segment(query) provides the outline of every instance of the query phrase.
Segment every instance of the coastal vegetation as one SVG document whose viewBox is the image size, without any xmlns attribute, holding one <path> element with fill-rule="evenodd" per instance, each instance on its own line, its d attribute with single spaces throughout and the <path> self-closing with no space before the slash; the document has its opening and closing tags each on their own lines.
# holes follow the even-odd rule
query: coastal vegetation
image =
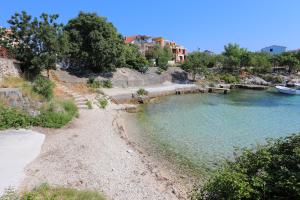
<svg viewBox="0 0 300 200">
<path fill-rule="evenodd" d="M 50 128 L 59 128 L 63 126 L 72 120 L 78 113 L 77 107 L 72 100 L 63 99 L 61 100 L 56 99 L 53 94 L 54 84 L 53 82 L 46 78 L 41 76 L 37 76 L 32 82 L 25 80 L 21 78 L 7 78 L 0 82 L 1 87 L 15 87 L 19 88 L 24 96 L 33 104 L 40 105 L 32 108 L 30 106 L 30 110 L 36 110 L 34 115 L 30 113 L 23 107 L 11 107 L 7 101 L 3 100 L 0 103 L 0 129 L 17 128 L 23 128 L 31 126 L 38 126 Z"/>
<path fill-rule="evenodd" d="M 282 54 L 274 55 L 269 54 L 260 52 L 251 52 L 244 48 L 242 48 L 237 44 L 229 44 L 224 46 L 224 52 L 220 54 L 215 54 L 208 52 L 193 52 L 188 55 L 187 60 L 180 66 L 185 70 L 192 73 L 194 78 L 196 73 L 204 76 L 208 76 L 208 71 L 216 75 L 221 75 L 220 79 L 229 83 L 238 81 L 240 73 L 245 72 L 256 75 L 263 76 L 272 73 L 272 67 L 288 67 L 288 73 L 293 73 L 300 69 L 300 52 L 286 52 Z M 230 76 L 235 76 L 236 81 Z"/>
<path fill-rule="evenodd" d="M 107 107 L 108 103 L 107 99 L 103 98 L 99 100 L 99 102 L 100 108 L 105 109 Z"/>
<path fill-rule="evenodd" d="M 269 140 L 266 145 L 260 145 L 252 149 L 244 149 L 236 151 L 235 159 L 233 161 L 229 160 L 217 171 L 203 187 L 196 189 L 192 195 L 192 199 L 196 200 L 219 199 L 300 199 L 300 193 L 299 184 L 300 180 L 299 173 L 300 151 L 300 134 L 296 134 L 288 137 L 275 140 Z"/>
<path fill-rule="evenodd" d="M 140 96 L 144 96 L 148 95 L 148 91 L 143 88 L 140 88 L 137 92 L 138 95 Z"/>
<path fill-rule="evenodd" d="M 24 192 L 20 194 L 19 194 L 12 190 L 9 190 L 1 196 L 0 195 L 0 200 L 39 200 L 43 199 L 52 200 L 70 200 L 68 199 L 77 200 L 81 200 L 85 199 L 94 200 L 105 200 L 106 198 L 101 194 L 95 191 L 83 190 L 78 190 L 70 188 L 56 187 L 50 187 L 50 186 L 46 184 L 42 184 L 42 185 L 38 187 L 33 189 L 32 191 Z"/>
</svg>

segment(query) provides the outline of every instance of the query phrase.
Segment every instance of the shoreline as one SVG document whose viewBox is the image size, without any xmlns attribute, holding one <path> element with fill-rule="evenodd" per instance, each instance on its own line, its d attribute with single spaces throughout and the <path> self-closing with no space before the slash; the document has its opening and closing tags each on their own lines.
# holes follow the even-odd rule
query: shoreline
<svg viewBox="0 0 300 200">
<path fill-rule="evenodd" d="M 125 119 L 122 111 L 117 111 L 110 107 L 106 110 L 95 108 L 91 110 L 81 110 L 80 117 L 72 122 L 64 128 L 55 130 L 37 128 L 46 135 L 46 138 L 39 156 L 31 163 L 26 168 L 26 177 L 19 188 L 20 191 L 29 190 L 44 183 L 47 183 L 54 186 L 73 187 L 79 189 L 87 189 L 100 191 L 109 199 L 173 199 L 187 199 L 187 190 L 181 185 L 174 182 L 176 178 L 169 177 L 169 173 L 163 171 L 157 166 L 150 162 L 146 153 L 141 151 L 133 146 L 131 141 L 126 139 L 126 129 L 124 125 Z M 92 124 L 90 120 L 94 120 Z"/>
</svg>

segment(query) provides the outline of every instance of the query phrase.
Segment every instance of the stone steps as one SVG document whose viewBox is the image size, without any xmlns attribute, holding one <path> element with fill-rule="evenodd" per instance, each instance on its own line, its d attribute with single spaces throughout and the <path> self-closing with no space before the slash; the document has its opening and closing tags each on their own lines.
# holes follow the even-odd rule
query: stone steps
<svg viewBox="0 0 300 200">
<path fill-rule="evenodd" d="M 88 106 L 86 104 L 88 101 L 89 100 L 85 97 L 77 93 L 76 93 L 67 87 L 61 84 L 58 84 L 56 85 L 66 93 L 74 98 L 75 103 L 79 110 L 80 109 L 88 109 Z"/>
</svg>

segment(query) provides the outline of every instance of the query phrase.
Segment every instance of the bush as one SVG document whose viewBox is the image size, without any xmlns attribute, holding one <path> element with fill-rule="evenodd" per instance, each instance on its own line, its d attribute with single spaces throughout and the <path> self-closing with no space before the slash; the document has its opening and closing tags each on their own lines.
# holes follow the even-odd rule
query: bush
<svg viewBox="0 0 300 200">
<path fill-rule="evenodd" d="M 104 99 L 100 99 L 99 102 L 101 108 L 104 109 L 107 107 L 108 103 L 107 99 L 103 98 Z"/>
<path fill-rule="evenodd" d="M 113 86 L 111 80 L 105 80 L 103 81 L 102 82 L 102 87 L 107 88 L 112 88 Z"/>
<path fill-rule="evenodd" d="M 71 101 L 64 101 L 60 102 L 52 102 L 41 109 L 41 114 L 34 119 L 34 125 L 49 128 L 60 128 L 62 127 L 68 123 L 78 114 L 78 110 L 75 104 Z"/>
<path fill-rule="evenodd" d="M 53 97 L 53 93 L 54 83 L 50 81 L 51 80 L 45 78 L 41 76 L 39 76 L 34 80 L 33 85 L 33 91 L 44 97 L 45 99 L 49 100 Z"/>
<path fill-rule="evenodd" d="M 14 108 L 10 108 L 0 104 L 0 129 L 17 128 L 24 128 L 30 126 L 32 122 L 32 118 L 26 113 L 22 111 L 18 110 Z"/>
<path fill-rule="evenodd" d="M 87 82 L 87 85 L 92 88 L 100 88 L 101 86 L 101 85 L 100 81 L 96 80 L 94 77 L 90 77 Z"/>
<path fill-rule="evenodd" d="M 299 134 L 288 137 L 270 141 L 265 146 L 258 146 L 254 149 L 243 149 L 233 161 L 227 161 L 225 165 L 215 173 L 215 175 L 200 189 L 195 191 L 192 195 L 192 199 L 196 200 L 205 199 L 203 200 L 226 199 L 300 199 L 300 189 L 299 185 L 300 181 L 299 171 L 300 155 L 300 134 Z"/>
<path fill-rule="evenodd" d="M 140 88 L 137 92 L 137 93 L 139 96 L 143 96 L 148 95 L 148 91 L 144 90 L 146 89 Z"/>
<path fill-rule="evenodd" d="M 225 81 L 227 83 L 239 83 L 239 78 L 230 74 L 225 74 L 221 76 L 221 79 Z"/>
<path fill-rule="evenodd" d="M 91 101 L 87 101 L 86 104 L 86 106 L 89 108 L 87 109 L 92 109 L 93 108 L 92 103 Z"/>
</svg>

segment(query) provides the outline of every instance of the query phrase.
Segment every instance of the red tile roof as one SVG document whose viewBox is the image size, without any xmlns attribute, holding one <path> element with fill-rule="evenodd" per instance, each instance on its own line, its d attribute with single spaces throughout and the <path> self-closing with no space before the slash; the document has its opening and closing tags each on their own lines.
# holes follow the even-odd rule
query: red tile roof
<svg viewBox="0 0 300 200">
<path fill-rule="evenodd" d="M 136 34 L 135 36 L 131 36 L 125 37 L 125 42 L 124 40 L 125 44 L 128 44 L 135 40 L 137 38 Z"/>
</svg>

